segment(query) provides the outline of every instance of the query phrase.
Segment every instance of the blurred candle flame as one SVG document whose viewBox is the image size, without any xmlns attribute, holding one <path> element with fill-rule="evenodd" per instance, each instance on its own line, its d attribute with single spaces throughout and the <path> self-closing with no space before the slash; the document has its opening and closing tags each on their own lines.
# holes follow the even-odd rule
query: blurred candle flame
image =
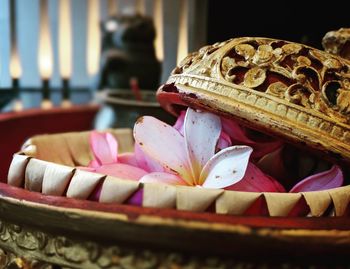
<svg viewBox="0 0 350 269">
<path fill-rule="evenodd" d="M 178 64 L 187 56 L 188 52 L 188 5 L 186 0 L 180 0 L 179 19 L 179 36 L 178 41 L 177 60 L 177 64 Z"/>
<path fill-rule="evenodd" d="M 9 69 L 12 79 L 18 79 L 22 75 L 22 71 L 20 59 L 18 52 L 17 41 L 17 33 L 16 12 L 16 2 L 17 1 L 13 0 L 9 2 L 10 6 L 10 29 L 11 45 L 10 64 Z"/>
<path fill-rule="evenodd" d="M 48 79 L 51 77 L 53 70 L 53 55 L 51 43 L 50 28 L 48 13 L 48 4 L 47 0 L 40 0 L 40 16 L 39 47 L 38 59 L 39 67 L 39 72 L 42 79 Z"/>
<path fill-rule="evenodd" d="M 70 0 L 60 0 L 59 5 L 59 48 L 58 46 L 59 52 L 59 60 L 60 74 L 62 78 L 67 79 L 71 76 L 72 70 L 72 40 L 71 17 Z"/>
<path fill-rule="evenodd" d="M 90 76 L 94 75 L 98 72 L 99 68 L 100 45 L 100 39 L 99 16 L 99 0 L 88 0 L 88 13 L 87 24 L 88 28 L 87 39 L 87 71 Z"/>
<path fill-rule="evenodd" d="M 22 101 L 17 99 L 14 101 L 13 110 L 19 112 L 17 111 L 22 111 L 24 107 L 23 108 L 23 103 L 21 102 Z"/>
<path fill-rule="evenodd" d="M 158 59 L 158 60 L 162 61 L 164 58 L 163 36 L 163 0 L 155 0 L 154 3 L 154 9 L 153 13 L 154 17 L 156 32 L 155 46 L 156 50 L 156 55 Z"/>
<path fill-rule="evenodd" d="M 44 109 L 51 109 L 53 106 L 52 102 L 49 100 L 44 99 L 41 104 L 41 108 Z"/>
<path fill-rule="evenodd" d="M 65 108 L 69 108 L 73 106 L 72 102 L 69 100 L 64 99 L 61 104 L 61 107 Z"/>
<path fill-rule="evenodd" d="M 19 56 L 16 47 L 13 47 L 11 50 L 10 67 L 10 74 L 13 79 L 17 79 L 20 78 L 21 74 L 22 74 L 22 70 Z"/>
</svg>

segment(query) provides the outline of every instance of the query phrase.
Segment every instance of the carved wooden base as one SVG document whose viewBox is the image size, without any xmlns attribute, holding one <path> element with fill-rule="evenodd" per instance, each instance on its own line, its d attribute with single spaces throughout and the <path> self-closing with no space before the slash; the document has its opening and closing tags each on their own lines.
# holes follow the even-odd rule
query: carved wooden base
<svg viewBox="0 0 350 269">
<path fill-rule="evenodd" d="M 0 183 L 0 269 L 7 268 L 50 268 L 54 269 L 67 268 L 107 269 L 112 268 L 163 268 L 207 268 L 308 268 L 312 265 L 316 268 L 343 268 L 339 265 L 348 264 L 348 252 L 350 244 L 350 219 L 346 217 L 318 218 L 298 218 L 244 217 L 205 213 L 199 213 L 165 209 L 144 208 L 124 205 L 99 203 L 44 195 L 9 186 Z"/>
<path fill-rule="evenodd" d="M 187 257 L 181 254 L 126 247 L 121 247 L 114 244 L 109 246 L 103 246 L 91 241 L 86 241 L 70 239 L 64 236 L 57 236 L 49 234 L 26 227 L 22 227 L 11 223 L 0 221 L 0 268 L 24 268 L 33 269 L 66 268 L 172 268 L 233 268 L 234 263 L 230 261 L 213 258 Z M 240 263 L 236 264 L 240 266 L 244 264 Z"/>
<path fill-rule="evenodd" d="M 6 250 L 0 248 L 0 268 L 17 269 L 52 269 L 56 268 L 55 266 L 48 263 L 35 260 L 28 260 L 24 258 L 22 258 L 13 253 Z"/>
<path fill-rule="evenodd" d="M 173 269 L 182 268 L 280 268 L 317 268 L 318 265 L 316 261 L 312 265 L 302 260 L 295 260 L 283 261 L 273 256 L 273 253 L 263 261 L 254 261 L 254 252 L 260 250 L 256 249 L 252 249 L 252 260 L 234 260 L 229 258 L 188 255 L 184 253 L 168 252 L 160 250 L 155 250 L 119 245 L 101 245 L 93 241 L 72 239 L 61 235 L 54 235 L 42 232 L 29 227 L 21 226 L 6 222 L 0 220 L 0 268 L 23 269 L 47 269 L 90 268 L 94 269 L 121 268 L 125 269 L 138 268 L 142 269 L 161 268 L 169 268 Z M 329 266 L 322 261 L 322 268 L 333 268 L 333 265 L 339 268 L 339 264 L 334 260 Z"/>
</svg>

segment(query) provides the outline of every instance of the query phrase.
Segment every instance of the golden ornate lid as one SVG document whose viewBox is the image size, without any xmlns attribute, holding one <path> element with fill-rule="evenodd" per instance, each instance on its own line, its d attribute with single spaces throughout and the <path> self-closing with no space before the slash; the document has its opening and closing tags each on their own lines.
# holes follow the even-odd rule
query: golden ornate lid
<svg viewBox="0 0 350 269">
<path fill-rule="evenodd" d="M 193 106 L 199 108 L 212 111 L 221 115 L 235 118 L 247 126 L 301 145 L 305 145 L 319 152 L 321 151 L 329 157 L 338 161 L 350 160 L 350 62 L 344 59 L 305 45 L 276 39 L 243 37 L 233 39 L 202 48 L 198 51 L 187 56 L 173 71 L 166 84 L 160 87 L 157 93 L 158 99 L 162 106 L 172 113 L 176 113 L 177 105 Z"/>
</svg>

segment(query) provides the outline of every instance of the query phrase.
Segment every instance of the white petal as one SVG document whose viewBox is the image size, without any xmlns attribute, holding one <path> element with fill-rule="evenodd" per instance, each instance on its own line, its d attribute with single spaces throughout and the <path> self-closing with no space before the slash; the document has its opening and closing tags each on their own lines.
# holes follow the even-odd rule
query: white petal
<svg viewBox="0 0 350 269">
<path fill-rule="evenodd" d="M 135 143 L 134 150 L 137 165 L 135 165 L 147 171 L 148 172 L 161 172 L 165 171 L 165 169 L 159 162 L 152 158 L 147 155 L 137 143 Z"/>
<path fill-rule="evenodd" d="M 245 146 L 234 146 L 225 149 L 221 151 L 211 158 L 205 166 L 201 174 L 201 181 L 204 181 L 202 186 L 206 188 L 224 188 L 240 181 L 244 177 L 247 167 L 250 156 L 252 152 L 252 148 Z"/>
<path fill-rule="evenodd" d="M 197 112 L 189 107 L 185 117 L 184 129 L 184 133 L 187 152 L 189 160 L 191 167 L 193 177 L 197 184 L 199 183 L 199 179 L 201 171 L 204 166 L 215 153 L 216 146 L 221 132 L 221 122 L 219 117 L 211 113 L 205 112 Z"/>
<path fill-rule="evenodd" d="M 153 117 L 145 116 L 137 121 L 134 128 L 134 137 L 136 142 L 145 153 L 150 157 L 154 159 L 167 169 L 169 169 L 175 172 L 189 184 L 192 185 L 192 180 L 191 173 L 188 167 L 184 137 L 175 129 L 171 126 Z"/>
<path fill-rule="evenodd" d="M 150 173 L 146 175 L 143 176 L 139 181 L 143 183 L 160 183 L 172 185 L 187 185 L 181 178 L 173 174 L 171 174 L 163 172 L 153 172 L 155 173 Z"/>
</svg>

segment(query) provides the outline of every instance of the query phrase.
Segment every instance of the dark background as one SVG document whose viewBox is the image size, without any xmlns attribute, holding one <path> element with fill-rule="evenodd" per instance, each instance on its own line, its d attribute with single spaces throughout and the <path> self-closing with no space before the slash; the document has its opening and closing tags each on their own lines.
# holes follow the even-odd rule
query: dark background
<svg viewBox="0 0 350 269">
<path fill-rule="evenodd" d="M 252 1 L 244 0 L 238 1 L 208 0 L 208 45 L 219 41 L 223 41 L 230 38 L 244 36 L 267 37 L 287 40 L 307 44 L 317 48 L 322 48 L 321 41 L 326 32 L 338 29 L 342 27 L 346 28 L 350 28 L 350 11 L 348 7 L 347 1 L 310 1 L 306 0 L 302 1 L 298 0 L 294 1 Z"/>
</svg>

